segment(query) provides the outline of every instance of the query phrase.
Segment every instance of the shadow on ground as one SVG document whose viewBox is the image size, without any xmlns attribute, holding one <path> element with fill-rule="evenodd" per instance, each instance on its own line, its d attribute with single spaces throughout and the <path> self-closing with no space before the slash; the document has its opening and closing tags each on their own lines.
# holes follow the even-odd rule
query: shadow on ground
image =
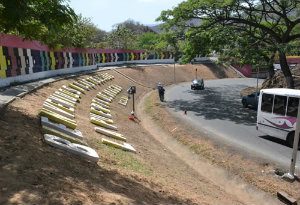
<svg viewBox="0 0 300 205">
<path fill-rule="evenodd" d="M 0 154 L 0 204 L 19 204 L 17 201 L 28 204 L 86 204 L 86 201 L 78 200 L 72 200 L 72 196 L 79 196 L 83 193 L 92 199 L 99 198 L 104 193 L 112 193 L 129 199 L 132 204 L 137 204 L 141 205 L 148 204 L 182 204 L 185 202 L 180 199 L 171 197 L 154 189 L 155 185 L 145 185 L 139 180 L 129 176 L 120 175 L 117 171 L 105 169 L 101 167 L 101 161 L 97 164 L 92 164 L 47 145 L 42 140 L 42 136 L 40 128 L 38 116 L 34 117 L 25 114 L 16 108 L 9 106 L 0 114 Z M 94 204 L 103 203 L 103 201 L 93 201 Z M 14 124 L 14 129 L 11 131 L 11 124 Z M 118 204 L 118 201 L 112 201 L 112 204 Z"/>
<path fill-rule="evenodd" d="M 193 95 L 193 100 L 183 99 L 185 100 L 180 100 L 168 101 L 168 107 L 176 110 L 174 111 L 193 111 L 196 116 L 200 116 L 207 120 L 214 120 L 218 119 L 222 120 L 226 120 L 234 122 L 237 124 L 254 125 L 256 124 L 256 110 L 247 109 L 243 108 L 241 102 L 240 97 L 233 100 L 231 95 L 225 92 L 220 94 L 219 90 L 218 88 L 205 88 L 205 90 L 199 91 L 193 91 L 189 90 L 185 91 Z M 226 85 L 219 89 L 222 89 L 226 90 Z M 231 89 L 233 87 L 228 86 L 228 89 Z"/>
<path fill-rule="evenodd" d="M 258 136 L 261 138 L 269 141 L 274 142 L 281 145 L 288 147 L 291 149 L 292 149 L 285 140 L 279 139 L 279 138 L 267 135 L 262 135 L 264 136 Z M 300 147 L 297 149 L 300 150 Z"/>
</svg>

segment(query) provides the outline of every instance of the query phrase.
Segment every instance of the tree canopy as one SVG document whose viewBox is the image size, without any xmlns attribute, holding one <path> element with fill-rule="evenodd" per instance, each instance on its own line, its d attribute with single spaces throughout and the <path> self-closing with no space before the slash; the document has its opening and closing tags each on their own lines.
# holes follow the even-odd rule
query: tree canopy
<svg viewBox="0 0 300 205">
<path fill-rule="evenodd" d="M 71 7 L 67 4 L 65 0 L 30 0 L 26 1 L 14 0 L 0 0 L 0 31 L 4 33 L 11 33 L 23 36 L 26 38 L 40 40 L 49 33 L 53 32 L 53 33 L 57 32 L 66 25 L 72 24 L 74 20 L 77 16 Z"/>
<path fill-rule="evenodd" d="M 260 48 L 267 46 L 272 51 L 274 48 L 279 54 L 281 67 L 287 81 L 288 87 L 294 87 L 292 76 L 286 60 L 286 53 L 288 45 L 300 39 L 300 1 L 296 0 L 228 0 L 224 1 L 202 0 L 187 0 L 171 10 L 163 11 L 159 19 L 168 24 L 170 28 L 175 26 L 184 28 L 188 31 L 193 30 L 197 33 L 207 32 L 213 30 L 217 25 L 225 28 L 229 28 L 233 30 L 243 38 L 255 40 L 257 45 L 261 44 Z M 190 22 L 194 19 L 197 19 L 201 22 L 197 25 Z"/>
</svg>

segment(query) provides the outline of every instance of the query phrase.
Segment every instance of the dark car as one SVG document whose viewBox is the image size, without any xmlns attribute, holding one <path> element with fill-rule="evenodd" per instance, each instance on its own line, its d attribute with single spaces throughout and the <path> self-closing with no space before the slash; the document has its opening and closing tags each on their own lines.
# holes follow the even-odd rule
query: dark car
<svg viewBox="0 0 300 205">
<path fill-rule="evenodd" d="M 191 88 L 193 90 L 203 90 L 204 88 L 204 83 L 203 79 L 196 79 L 192 81 Z"/>
<path fill-rule="evenodd" d="M 257 109 L 259 96 L 260 92 L 255 92 L 249 95 L 245 96 L 242 97 L 242 102 L 244 108 L 245 106 L 245 108 L 249 106 L 250 106 L 255 109 Z"/>
</svg>

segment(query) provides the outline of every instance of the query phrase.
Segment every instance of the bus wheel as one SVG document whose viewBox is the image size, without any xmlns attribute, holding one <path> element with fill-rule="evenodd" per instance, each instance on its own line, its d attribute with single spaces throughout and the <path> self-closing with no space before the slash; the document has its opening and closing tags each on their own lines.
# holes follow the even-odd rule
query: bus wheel
<svg viewBox="0 0 300 205">
<path fill-rule="evenodd" d="M 287 136 L 286 140 L 289 147 L 293 148 L 294 139 L 295 131 L 291 131 L 293 132 L 290 132 Z M 300 147 L 300 145 L 299 147 L 300 143 L 300 139 L 299 141 L 298 146 L 298 150 Z"/>
</svg>

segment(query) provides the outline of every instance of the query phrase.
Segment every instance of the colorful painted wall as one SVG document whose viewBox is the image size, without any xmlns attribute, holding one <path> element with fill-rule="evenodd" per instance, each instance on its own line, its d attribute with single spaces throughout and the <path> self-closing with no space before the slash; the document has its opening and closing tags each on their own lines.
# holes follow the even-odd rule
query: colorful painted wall
<svg viewBox="0 0 300 205">
<path fill-rule="evenodd" d="M 117 62 L 130 62 L 134 63 L 136 61 L 148 61 L 156 59 L 172 59 L 172 56 L 167 53 L 161 53 L 149 54 L 141 50 L 126 50 L 104 49 L 86 49 L 70 48 L 58 50 L 52 50 L 38 41 L 33 41 L 25 40 L 17 36 L 0 34 L 0 81 L 4 79 L 10 78 L 18 76 L 32 75 L 36 73 L 66 69 L 71 69 L 81 67 L 86 67 L 89 69 L 94 66 L 103 64 L 107 65 L 111 63 L 114 64 Z"/>
</svg>

